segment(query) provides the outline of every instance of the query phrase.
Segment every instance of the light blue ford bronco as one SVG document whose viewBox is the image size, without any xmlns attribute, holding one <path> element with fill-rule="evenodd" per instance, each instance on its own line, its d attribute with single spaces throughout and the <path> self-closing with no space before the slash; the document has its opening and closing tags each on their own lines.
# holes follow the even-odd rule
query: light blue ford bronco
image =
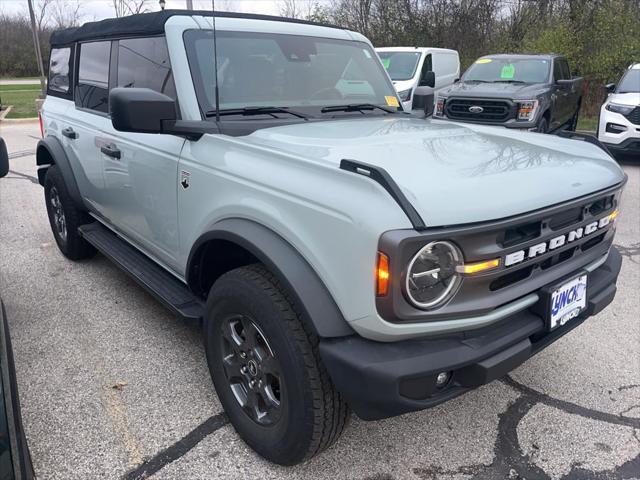
<svg viewBox="0 0 640 480">
<path fill-rule="evenodd" d="M 403 112 L 394 89 L 370 42 L 358 33 L 326 25 L 272 17 L 208 12 L 165 11 L 97 22 L 53 33 L 48 95 L 42 109 L 43 137 L 37 148 L 37 164 L 53 235 L 62 253 L 73 261 L 88 258 L 97 250 L 117 264 L 181 318 L 202 321 L 207 360 L 218 396 L 237 433 L 257 452 L 275 463 L 295 465 L 335 443 L 353 411 L 363 419 L 373 420 L 431 407 L 499 378 L 612 302 L 622 258 L 612 245 L 625 173 L 596 142 L 468 124 L 433 122 Z"/>
</svg>

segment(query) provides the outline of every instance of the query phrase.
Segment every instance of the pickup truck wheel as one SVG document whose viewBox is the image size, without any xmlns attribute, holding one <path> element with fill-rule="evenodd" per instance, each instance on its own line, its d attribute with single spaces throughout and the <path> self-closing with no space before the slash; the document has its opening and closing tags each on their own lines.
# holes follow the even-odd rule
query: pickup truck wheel
<svg viewBox="0 0 640 480">
<path fill-rule="evenodd" d="M 537 132 L 542 133 L 547 133 L 548 129 L 548 123 L 546 117 L 543 117 L 538 123 L 536 130 Z"/>
<path fill-rule="evenodd" d="M 68 192 L 61 174 L 57 166 L 53 165 L 47 169 L 44 188 L 46 206 L 49 220 L 53 235 L 60 250 L 66 257 L 72 260 L 79 260 L 91 257 L 96 253 L 95 249 L 78 234 L 78 227 L 92 221 L 88 215 L 76 207 Z"/>
<path fill-rule="evenodd" d="M 578 120 L 578 116 L 579 112 L 577 110 L 576 112 L 568 123 L 566 129 L 568 131 L 575 132 L 577 127 Z"/>
<path fill-rule="evenodd" d="M 313 456 L 327 448 L 337 440 L 347 423 L 350 414 L 347 404 L 333 385 L 319 357 L 317 336 L 306 329 L 284 288 L 272 274 L 262 266 L 257 264 L 236 269 L 225 274 L 216 281 L 211 290 L 206 304 L 204 330 L 207 361 L 217 393 L 226 413 L 239 435 L 249 446 L 266 459 L 282 465 L 294 465 Z"/>
</svg>

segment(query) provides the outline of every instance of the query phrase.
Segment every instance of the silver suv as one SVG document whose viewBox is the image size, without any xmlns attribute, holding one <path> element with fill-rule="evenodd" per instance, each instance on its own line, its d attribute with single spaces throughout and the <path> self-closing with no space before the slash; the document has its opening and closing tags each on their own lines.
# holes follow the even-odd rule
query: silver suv
<svg viewBox="0 0 640 480">
<path fill-rule="evenodd" d="M 224 13 L 195 12 L 166 11 L 92 23 L 52 34 L 49 91 L 42 110 L 44 137 L 37 147 L 38 171 L 55 240 L 65 256 L 78 261 L 101 251 L 183 319 L 202 320 L 207 359 L 217 394 L 238 434 L 263 457 L 281 464 L 296 464 L 324 450 L 339 437 L 352 411 L 368 421 L 431 407 L 502 376 L 612 302 L 622 258 L 612 245 L 624 173 L 605 151 L 590 142 L 476 125 L 434 122 L 403 113 L 392 84 L 369 41 L 360 34 L 331 26 L 280 18 Z"/>
</svg>

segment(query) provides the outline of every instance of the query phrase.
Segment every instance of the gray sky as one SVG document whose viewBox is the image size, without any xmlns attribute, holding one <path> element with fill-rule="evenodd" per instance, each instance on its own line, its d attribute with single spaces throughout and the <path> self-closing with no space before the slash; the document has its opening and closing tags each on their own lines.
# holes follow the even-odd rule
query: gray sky
<svg viewBox="0 0 640 480">
<path fill-rule="evenodd" d="M 246 13 L 279 14 L 281 2 L 280 0 L 216 0 L 216 8 Z M 115 16 L 114 12 L 112 0 L 80 0 L 82 4 L 82 21 L 87 21 L 98 20 Z M 0 0 L 0 12 L 9 13 L 9 14 L 27 12 L 27 0 Z M 186 0 L 166 0 L 166 9 L 179 9 L 186 8 Z M 209 10 L 211 7 L 211 0 L 193 0 L 194 8 Z M 148 9 L 151 11 L 160 10 L 159 5 L 157 0 L 148 0 Z M 308 4 L 311 0 L 297 0 L 298 3 L 302 5 Z M 33 0 L 35 5 L 37 5 L 38 0 Z"/>
</svg>

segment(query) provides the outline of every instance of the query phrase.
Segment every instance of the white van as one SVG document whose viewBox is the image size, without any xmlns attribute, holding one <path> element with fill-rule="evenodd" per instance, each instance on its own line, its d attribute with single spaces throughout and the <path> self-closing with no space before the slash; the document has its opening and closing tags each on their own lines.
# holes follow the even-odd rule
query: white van
<svg viewBox="0 0 640 480">
<path fill-rule="evenodd" d="M 428 104 L 428 113 L 432 113 L 435 92 L 452 84 L 460 78 L 460 64 L 458 52 L 450 49 L 418 47 L 385 47 L 376 49 L 383 65 L 391 78 L 405 110 L 422 109 Z M 433 75 L 426 74 L 433 71 Z M 432 81 L 430 77 L 435 77 Z"/>
</svg>

